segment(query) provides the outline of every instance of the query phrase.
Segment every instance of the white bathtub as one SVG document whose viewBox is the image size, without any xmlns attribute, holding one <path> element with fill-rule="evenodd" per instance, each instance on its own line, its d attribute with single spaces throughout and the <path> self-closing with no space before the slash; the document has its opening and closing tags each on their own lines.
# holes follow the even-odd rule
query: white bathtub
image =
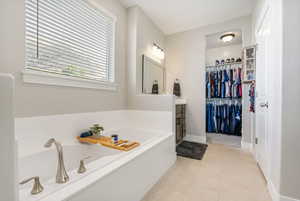
<svg viewBox="0 0 300 201">
<path fill-rule="evenodd" d="M 64 151 L 64 158 L 65 164 L 70 180 L 65 184 L 56 184 L 55 179 L 57 164 L 57 154 L 55 148 L 47 149 L 43 149 L 43 151 L 19 158 L 19 181 L 34 176 L 39 176 L 44 189 L 42 193 L 35 195 L 30 194 L 32 183 L 23 186 L 19 186 L 19 201 L 34 201 L 38 200 L 47 201 L 61 201 L 65 200 L 80 201 L 86 200 L 87 201 L 116 201 L 120 200 L 125 201 L 139 201 L 143 196 L 175 161 L 175 142 L 173 134 L 155 130 L 135 129 L 122 129 L 105 133 L 108 135 L 115 133 L 119 134 L 120 138 L 141 142 L 140 146 L 128 152 L 120 151 L 98 145 L 90 145 L 77 143 L 76 141 L 62 142 Z M 87 172 L 83 174 L 78 174 L 79 161 L 86 157 L 90 157 L 86 162 Z"/>
</svg>

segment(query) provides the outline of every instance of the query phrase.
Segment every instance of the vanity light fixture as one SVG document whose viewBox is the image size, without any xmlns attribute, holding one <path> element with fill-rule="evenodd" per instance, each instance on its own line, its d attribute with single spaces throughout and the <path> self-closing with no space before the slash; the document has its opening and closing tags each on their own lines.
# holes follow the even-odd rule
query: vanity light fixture
<svg viewBox="0 0 300 201">
<path fill-rule="evenodd" d="M 163 49 L 158 46 L 158 45 L 154 43 L 152 48 L 153 54 L 153 55 L 161 60 L 163 60 L 165 58 L 165 54 Z"/>
<path fill-rule="evenodd" d="M 229 42 L 233 40 L 235 36 L 236 35 L 232 33 L 228 33 L 223 35 L 219 38 L 225 43 Z"/>
</svg>

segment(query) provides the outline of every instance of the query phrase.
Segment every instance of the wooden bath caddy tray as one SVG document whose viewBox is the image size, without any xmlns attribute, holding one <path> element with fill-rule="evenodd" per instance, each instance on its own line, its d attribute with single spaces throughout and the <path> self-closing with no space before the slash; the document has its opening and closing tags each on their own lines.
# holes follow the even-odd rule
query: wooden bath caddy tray
<svg viewBox="0 0 300 201">
<path fill-rule="evenodd" d="M 111 138 L 103 136 L 99 138 L 91 137 L 87 137 L 83 138 L 77 137 L 78 140 L 83 143 L 100 144 L 104 146 L 119 150 L 125 151 L 129 151 L 139 146 L 141 144 L 137 142 L 130 142 L 127 140 L 119 140 L 117 144 L 113 143 Z"/>
</svg>

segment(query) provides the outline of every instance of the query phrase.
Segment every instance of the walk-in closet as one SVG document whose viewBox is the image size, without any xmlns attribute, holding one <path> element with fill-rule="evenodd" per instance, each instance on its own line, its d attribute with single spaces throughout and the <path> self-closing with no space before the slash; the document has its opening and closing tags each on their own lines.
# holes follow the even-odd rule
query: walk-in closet
<svg viewBox="0 0 300 201">
<path fill-rule="evenodd" d="M 206 125 L 207 141 L 211 143 L 222 144 L 229 145 L 227 146 L 241 147 L 243 119 L 243 96 L 245 95 L 242 84 L 243 78 L 243 57 L 242 34 L 241 30 L 233 30 L 206 36 L 206 67 L 205 76 L 206 84 L 205 82 L 206 100 Z"/>
</svg>

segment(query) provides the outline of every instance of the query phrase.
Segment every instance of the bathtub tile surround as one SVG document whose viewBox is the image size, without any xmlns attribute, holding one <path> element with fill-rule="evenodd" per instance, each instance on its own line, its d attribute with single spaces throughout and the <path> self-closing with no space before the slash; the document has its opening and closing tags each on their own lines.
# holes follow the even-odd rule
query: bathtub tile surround
<svg viewBox="0 0 300 201">
<path fill-rule="evenodd" d="M 91 113 L 61 115 L 25 118 L 16 118 L 15 123 L 16 137 L 18 141 L 19 176 L 18 182 L 31 177 L 39 176 L 44 187 L 44 192 L 34 196 L 30 194 L 32 188 L 32 184 L 26 184 L 19 187 L 19 191 L 20 201 L 31 201 L 40 200 L 47 201 L 53 200 L 57 201 L 62 200 L 96 200 L 100 197 L 107 201 L 125 200 L 132 201 L 140 201 L 144 195 L 174 163 L 176 159 L 173 123 L 173 112 L 144 111 L 122 110 L 120 111 L 111 111 Z M 94 124 L 98 124 L 104 127 L 104 136 L 110 136 L 116 133 L 120 138 L 141 143 L 141 145 L 129 152 L 125 152 L 98 145 L 80 144 L 76 138 L 89 127 Z M 62 184 L 57 184 L 55 180 L 57 165 L 57 154 L 54 148 L 46 149 L 44 145 L 50 138 L 55 138 L 58 142 L 62 144 L 66 170 L 70 180 Z M 77 174 L 81 161 L 85 159 L 86 172 L 82 174 Z M 111 193 L 111 189 L 117 188 L 122 189 L 115 195 Z M 143 171 L 147 168 L 147 174 Z"/>
</svg>

